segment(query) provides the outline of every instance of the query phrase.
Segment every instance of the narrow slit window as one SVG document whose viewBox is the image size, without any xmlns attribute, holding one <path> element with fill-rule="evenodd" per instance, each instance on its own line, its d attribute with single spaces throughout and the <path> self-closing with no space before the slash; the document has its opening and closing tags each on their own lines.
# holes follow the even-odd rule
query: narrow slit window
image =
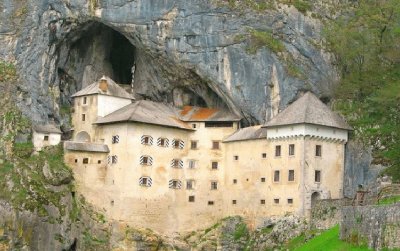
<svg viewBox="0 0 400 251">
<path fill-rule="evenodd" d="M 87 103 L 87 97 L 83 97 L 83 104 L 86 105 Z"/>
<path fill-rule="evenodd" d="M 322 146 L 320 145 L 316 145 L 315 152 L 315 156 L 321 157 L 322 155 Z"/>
<path fill-rule="evenodd" d="M 279 182 L 280 178 L 280 171 L 276 170 L 275 172 L 274 170 L 274 182 Z"/>
<path fill-rule="evenodd" d="M 289 144 L 289 156 L 294 156 L 295 154 L 295 145 L 293 144 Z"/>
<path fill-rule="evenodd" d="M 82 114 L 82 121 L 86 121 L 86 115 L 84 114 Z"/>
<path fill-rule="evenodd" d="M 289 170 L 288 175 L 288 181 L 294 181 L 295 177 L 295 175 L 294 170 Z"/>
<path fill-rule="evenodd" d="M 276 145 L 275 148 L 275 155 L 276 157 L 280 157 L 281 155 L 281 145 Z"/>
<path fill-rule="evenodd" d="M 321 182 L 321 171 L 319 170 L 315 170 L 315 182 Z"/>
</svg>

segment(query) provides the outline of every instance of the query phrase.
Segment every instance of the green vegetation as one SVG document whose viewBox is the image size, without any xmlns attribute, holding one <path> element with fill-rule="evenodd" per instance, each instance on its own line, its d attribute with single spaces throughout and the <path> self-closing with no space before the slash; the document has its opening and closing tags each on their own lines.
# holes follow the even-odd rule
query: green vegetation
<svg viewBox="0 0 400 251">
<path fill-rule="evenodd" d="M 391 196 L 383 198 L 378 201 L 378 205 L 388 205 L 400 202 L 400 195 L 394 195 L 396 196 Z"/>
<path fill-rule="evenodd" d="M 233 236 L 234 240 L 238 240 L 244 237 L 248 237 L 249 233 L 246 224 L 242 222 L 242 223 L 236 225 L 235 232 L 234 230 Z"/>
<path fill-rule="evenodd" d="M 256 54 L 257 50 L 263 47 L 267 47 L 275 53 L 281 52 L 285 51 L 285 48 L 283 44 L 280 40 L 276 39 L 270 31 L 255 30 L 251 29 L 253 30 L 249 30 L 249 44 L 247 48 L 247 52 L 251 54 Z"/>
<path fill-rule="evenodd" d="M 355 137 L 367 146 L 372 146 L 375 163 L 391 166 L 384 172 L 392 177 L 395 182 L 400 182 L 400 118 L 399 114 L 400 108 L 400 55 L 399 51 L 400 37 L 400 2 L 396 0 L 378 1 L 367 0 L 359 2 L 352 15 L 340 18 L 329 25 L 326 30 L 326 38 L 329 46 L 336 55 L 336 59 L 341 75 L 341 83 L 336 92 L 336 108 L 344 114 L 354 129 Z"/>
<path fill-rule="evenodd" d="M 306 239 L 304 234 L 294 239 L 287 244 L 284 249 L 300 251 L 306 251 L 310 250 L 317 251 L 319 250 L 324 251 L 330 251 L 330 250 L 334 251 L 338 250 L 347 251 L 362 251 L 366 250 L 366 251 L 370 250 L 364 243 L 360 243 L 358 240 L 352 244 L 346 242 L 339 239 L 339 227 L 338 225 L 330 229 L 321 233 L 315 237 L 311 239 L 306 242 Z"/>
<path fill-rule="evenodd" d="M 0 60 L 0 82 L 11 81 L 16 80 L 17 76 L 17 73 L 15 65 L 11 63 L 6 61 Z"/>
<path fill-rule="evenodd" d="M 0 165 L 0 194 L 2 198 L 10 201 L 13 206 L 18 209 L 31 211 L 35 211 L 41 216 L 49 216 L 46 207 L 51 204 L 58 208 L 61 218 L 65 213 L 65 206 L 61 202 L 61 198 L 70 190 L 56 191 L 51 190 L 51 185 L 58 185 L 68 183 L 71 178 L 71 172 L 67 166 L 63 163 L 63 150 L 61 146 L 47 148 L 37 155 L 33 155 L 27 158 L 21 158 L 15 155 L 12 162 L 7 161 Z M 22 152 L 30 148 L 29 144 L 21 144 L 15 148 Z M 46 177 L 42 168 L 47 165 L 50 178 Z"/>
</svg>

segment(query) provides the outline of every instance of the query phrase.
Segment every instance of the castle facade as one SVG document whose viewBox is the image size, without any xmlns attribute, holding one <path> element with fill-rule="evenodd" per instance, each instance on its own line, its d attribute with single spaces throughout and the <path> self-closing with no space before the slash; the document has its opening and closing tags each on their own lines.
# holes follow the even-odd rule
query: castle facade
<svg viewBox="0 0 400 251">
<path fill-rule="evenodd" d="M 105 212 L 107 217 L 137 227 L 150 228 L 162 233 L 191 231 L 204 228 L 224 217 L 236 215 L 243 216 L 249 224 L 255 226 L 266 217 L 293 214 L 307 217 L 315 199 L 337 199 L 343 197 L 344 149 L 350 128 L 343 119 L 332 111 L 310 92 L 305 94 L 264 125 L 240 128 L 240 117 L 226 110 L 187 106 L 180 108 L 146 100 L 135 101 L 133 97 L 109 78 L 103 78 L 74 94 L 73 119 L 74 132 L 72 140 L 64 143 L 66 163 L 72 168 L 77 184 L 78 192 L 85 196 L 86 200 Z"/>
</svg>

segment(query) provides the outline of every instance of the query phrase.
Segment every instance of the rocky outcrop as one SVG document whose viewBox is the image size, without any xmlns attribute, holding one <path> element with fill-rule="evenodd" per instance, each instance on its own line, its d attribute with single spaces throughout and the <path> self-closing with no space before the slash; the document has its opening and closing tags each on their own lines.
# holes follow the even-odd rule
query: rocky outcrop
<svg viewBox="0 0 400 251">
<path fill-rule="evenodd" d="M 41 121 L 53 118 L 65 124 L 59 111 L 70 103 L 69 94 L 104 74 L 109 74 L 121 83 L 130 84 L 132 68 L 135 64 L 134 87 L 136 91 L 155 100 L 174 102 L 174 97 L 187 94 L 199 103 L 214 106 L 227 106 L 237 113 L 244 114 L 249 122 L 262 122 L 272 116 L 272 100 L 279 100 L 278 109 L 286 106 L 296 95 L 299 90 L 310 89 L 321 95 L 329 95 L 337 80 L 337 75 L 331 64 L 330 55 L 321 48 L 321 21 L 314 15 L 302 13 L 293 6 L 277 4 L 260 12 L 247 8 L 231 10 L 223 1 L 169 0 L 155 3 L 150 1 L 49 0 L 29 1 L 7 0 L 1 2 L 3 11 L 0 15 L 0 44 L 0 57 L 16 61 L 22 83 L 17 93 L 19 107 L 34 120 Z M 274 51 L 267 43 L 256 45 L 251 43 L 253 30 L 262 32 L 283 45 L 281 51 Z M 271 93 L 279 93 L 279 99 L 272 97 Z M 121 45 L 124 50 L 117 50 Z M 120 59 L 113 58 L 116 54 Z"/>
<path fill-rule="evenodd" d="M 353 242 L 363 243 L 364 241 L 371 248 L 375 250 L 380 250 L 383 248 L 393 249 L 400 248 L 400 239 L 398 238 L 400 235 L 400 204 L 394 204 L 396 205 L 384 206 L 380 205 L 374 206 L 368 206 L 346 207 L 341 210 L 342 218 L 340 226 L 340 238 Z"/>
</svg>

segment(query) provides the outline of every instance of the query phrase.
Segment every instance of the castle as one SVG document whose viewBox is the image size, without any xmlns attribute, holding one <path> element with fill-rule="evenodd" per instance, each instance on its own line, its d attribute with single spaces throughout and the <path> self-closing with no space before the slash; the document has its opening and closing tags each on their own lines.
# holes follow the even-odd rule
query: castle
<svg viewBox="0 0 400 251">
<path fill-rule="evenodd" d="M 144 100 L 137 101 L 128 93 L 109 78 L 104 77 L 71 96 L 74 100 L 72 120 L 74 128 L 73 139 L 64 143 L 66 162 L 73 170 L 79 192 L 91 203 L 104 211 L 107 217 L 137 227 L 150 228 L 163 233 L 190 231 L 207 227 L 222 218 L 233 215 L 243 216 L 249 223 L 256 225 L 266 217 L 292 214 L 308 216 L 314 200 L 343 198 L 344 150 L 350 128 L 342 118 L 333 112 L 309 91 L 264 125 L 240 128 L 240 117 L 226 110 L 187 106 L 180 108 L 161 103 Z"/>
</svg>

